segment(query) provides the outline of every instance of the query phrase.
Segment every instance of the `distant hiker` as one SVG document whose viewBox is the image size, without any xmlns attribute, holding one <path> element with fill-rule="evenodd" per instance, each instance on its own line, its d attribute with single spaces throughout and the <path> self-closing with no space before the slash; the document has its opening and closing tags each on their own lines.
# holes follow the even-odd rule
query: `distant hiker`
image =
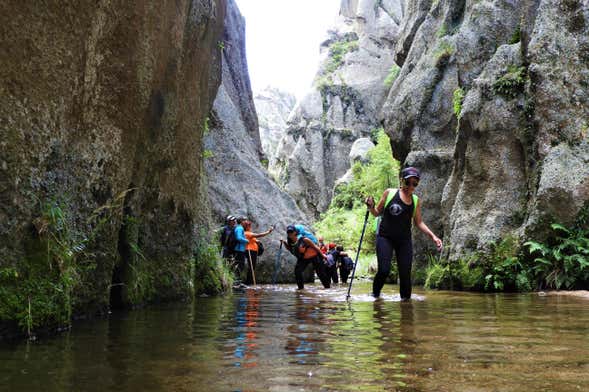
<svg viewBox="0 0 589 392">
<path fill-rule="evenodd" d="M 321 236 L 319 236 L 318 239 L 318 245 L 321 251 L 321 253 L 326 254 L 327 254 L 328 249 L 326 244 L 324 242 L 324 238 Z"/>
<path fill-rule="evenodd" d="M 337 269 L 339 256 L 338 257 L 338 252 L 336 248 L 336 243 L 330 243 L 326 246 L 327 250 L 327 254 L 326 252 L 327 257 L 326 268 L 328 276 L 329 276 L 334 284 L 337 284 L 339 280 L 338 279 Z"/>
<path fill-rule="evenodd" d="M 262 233 L 253 233 L 251 230 L 252 225 L 251 221 L 247 220 L 243 222 L 243 225 L 246 239 L 248 239 L 248 243 L 245 248 L 246 252 L 246 258 L 247 262 L 245 267 L 247 271 L 247 275 L 245 283 L 246 285 L 250 285 L 254 283 L 253 276 L 255 269 L 257 261 L 259 247 L 257 239 L 265 236 L 269 234 L 273 231 L 272 227 L 266 231 Z"/>
<path fill-rule="evenodd" d="M 236 265 L 236 278 L 239 280 L 241 276 L 241 273 L 245 265 L 246 255 L 245 251 L 245 247 L 248 242 L 245 236 L 245 232 L 242 223 L 247 220 L 245 217 L 241 216 L 237 218 L 237 224 L 234 229 L 234 233 L 235 239 L 236 244 L 234 248 L 234 252 Z"/>
<path fill-rule="evenodd" d="M 400 281 L 400 295 L 402 300 L 408 300 L 411 296 L 411 267 L 413 254 L 411 228 L 413 220 L 418 228 L 432 239 L 438 248 L 442 249 L 442 242 L 428 227 L 422 220 L 420 199 L 413 192 L 418 185 L 420 178 L 420 171 L 413 167 L 407 167 L 401 171 L 400 176 L 401 189 L 386 189 L 376 206 L 373 198 L 369 197 L 364 201 L 372 214 L 377 217 L 382 214 L 382 218 L 378 226 L 378 232 L 376 242 L 378 269 L 373 282 L 373 297 L 379 297 L 381 290 L 390 271 L 393 251 L 395 251 Z"/>
<path fill-rule="evenodd" d="M 303 273 L 307 266 L 312 263 L 315 271 L 323 285 L 326 289 L 330 287 L 330 279 L 325 270 L 325 263 L 326 255 L 322 254 L 316 243 L 306 236 L 299 235 L 298 231 L 294 225 L 289 225 L 287 228 L 287 240 L 282 242 L 291 253 L 297 258 L 297 262 L 295 266 L 295 278 L 297 283 L 298 289 L 304 289 L 304 282 Z"/>
<path fill-rule="evenodd" d="M 341 281 L 345 285 L 349 276 L 354 266 L 354 263 L 351 257 L 349 257 L 347 253 L 343 251 L 343 246 L 337 246 L 338 254 L 338 260 L 339 258 L 338 264 Z"/>
<path fill-rule="evenodd" d="M 234 229 L 236 225 L 236 219 L 233 215 L 226 216 L 226 223 L 222 230 L 220 239 L 222 250 L 222 257 L 227 259 L 233 256 L 233 250 L 236 244 L 235 245 Z"/>
</svg>

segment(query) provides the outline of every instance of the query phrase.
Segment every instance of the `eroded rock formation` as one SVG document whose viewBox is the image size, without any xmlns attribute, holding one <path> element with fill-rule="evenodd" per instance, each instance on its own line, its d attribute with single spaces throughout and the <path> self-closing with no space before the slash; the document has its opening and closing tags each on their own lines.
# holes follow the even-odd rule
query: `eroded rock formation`
<svg viewBox="0 0 589 392">
<path fill-rule="evenodd" d="M 277 148 L 280 141 L 286 132 L 288 118 L 296 102 L 295 96 L 279 89 L 271 87 L 268 87 L 263 90 L 255 93 L 254 100 L 259 122 L 260 137 L 264 153 L 268 162 L 268 169 L 271 174 L 278 174 L 276 171 L 276 162 Z"/>
<path fill-rule="evenodd" d="M 343 0 L 335 29 L 329 31 L 328 36 L 321 46 L 323 59 L 312 89 L 298 104 L 290 118 L 287 133 L 278 146 L 277 166 L 279 170 L 279 181 L 286 191 L 293 195 L 299 205 L 309 216 L 316 217 L 328 207 L 332 197 L 334 184 L 349 168 L 348 154 L 355 140 L 361 137 L 370 137 L 373 131 L 379 127 L 378 114 L 391 82 L 398 70 L 391 55 L 399 33 L 399 26 L 405 14 L 404 2 L 397 0 L 382 1 L 372 0 L 365 1 Z"/>
<path fill-rule="evenodd" d="M 588 60 L 588 28 L 589 12 L 586 1 L 502 1 L 484 2 L 457 0 L 439 1 L 422 0 L 408 3 L 407 14 L 401 26 L 402 33 L 395 49 L 395 59 L 401 70 L 391 89 L 381 115 L 391 140 L 395 157 L 405 163 L 420 167 L 424 174 L 420 185 L 425 219 L 437 233 L 443 233 L 448 255 L 457 258 L 508 235 L 543 236 L 550 222 L 571 223 L 589 198 L 589 146 L 587 142 L 587 121 L 589 117 Z M 427 239 L 418 237 L 418 253 L 424 254 Z"/>
<path fill-rule="evenodd" d="M 244 20 L 233 0 L 229 0 L 222 59 L 222 81 L 210 116 L 208 133 L 205 142 L 207 154 L 205 165 L 208 177 L 208 192 L 211 203 L 210 208 L 216 222 L 222 223 L 227 215 L 244 215 L 253 221 L 253 232 L 261 232 L 276 224 L 275 232 L 269 236 L 260 239 L 265 245 L 266 251 L 260 259 L 256 272 L 257 282 L 271 282 L 276 268 L 279 272 L 277 278 L 279 282 L 294 281 L 293 271 L 295 259 L 285 250 L 275 266 L 280 237 L 285 238 L 285 229 L 288 224 L 304 222 L 305 218 L 292 198 L 277 186 L 262 163 L 263 156 L 258 129 L 258 123 L 249 78 L 245 53 Z"/>
</svg>

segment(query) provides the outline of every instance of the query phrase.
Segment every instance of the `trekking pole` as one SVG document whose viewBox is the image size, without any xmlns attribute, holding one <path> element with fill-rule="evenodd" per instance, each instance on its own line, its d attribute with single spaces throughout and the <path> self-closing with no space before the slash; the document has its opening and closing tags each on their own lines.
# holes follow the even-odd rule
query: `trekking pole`
<svg viewBox="0 0 589 392">
<path fill-rule="evenodd" d="M 256 282 L 255 273 L 251 257 L 251 253 L 249 249 L 248 251 L 248 256 L 250 267 L 252 274 L 253 282 L 254 286 L 256 286 Z"/>
<path fill-rule="evenodd" d="M 346 300 L 350 298 L 350 293 L 352 285 L 354 278 L 355 272 L 358 262 L 358 260 L 365 231 L 370 211 L 367 209 L 365 216 L 363 227 L 356 255 L 356 259 L 354 264 L 350 282 L 348 289 Z"/>
<path fill-rule="evenodd" d="M 284 242 L 280 241 L 280 245 L 275 262 L 275 266 L 274 264 L 275 269 L 273 277 L 273 284 L 277 284 L 276 283 L 278 272 L 280 265 L 280 260 L 282 249 L 283 243 Z"/>
</svg>

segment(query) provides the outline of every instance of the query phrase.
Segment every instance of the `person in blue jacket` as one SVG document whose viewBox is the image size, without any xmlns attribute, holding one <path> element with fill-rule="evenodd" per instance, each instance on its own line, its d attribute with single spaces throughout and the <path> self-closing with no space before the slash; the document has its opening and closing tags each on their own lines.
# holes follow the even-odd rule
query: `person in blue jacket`
<svg viewBox="0 0 589 392">
<path fill-rule="evenodd" d="M 234 233 L 236 244 L 234 250 L 236 265 L 236 276 L 239 280 L 242 271 L 245 266 L 246 254 L 245 248 L 248 242 L 249 242 L 245 236 L 245 231 L 242 223 L 248 219 L 245 217 L 241 216 L 237 218 L 237 224 L 234 229 Z"/>
</svg>

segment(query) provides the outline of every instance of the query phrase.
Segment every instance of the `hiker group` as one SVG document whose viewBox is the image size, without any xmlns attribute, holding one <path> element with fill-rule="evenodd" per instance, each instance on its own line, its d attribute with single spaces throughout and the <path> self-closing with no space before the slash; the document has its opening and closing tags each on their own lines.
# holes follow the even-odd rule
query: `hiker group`
<svg viewBox="0 0 589 392">
<path fill-rule="evenodd" d="M 222 257 L 230 261 L 238 280 L 240 279 L 243 270 L 246 269 L 247 273 L 245 283 L 247 285 L 255 284 L 255 269 L 257 262 L 257 258 L 263 254 L 264 248 L 262 243 L 257 239 L 269 235 L 273 230 L 273 226 L 263 233 L 255 233 L 251 231 L 252 227 L 252 222 L 243 216 L 237 217 L 230 215 L 226 219 L 226 224 L 223 228 L 221 235 Z"/>
<path fill-rule="evenodd" d="M 325 288 L 330 288 L 332 282 L 337 284 L 340 280 L 345 284 L 354 264 L 352 260 L 344 250 L 342 246 L 338 246 L 334 243 L 325 244 L 322 237 L 317 238 L 303 225 L 288 225 L 286 231 L 287 236 L 286 240 L 281 240 L 281 245 L 297 258 L 295 269 L 295 278 L 299 289 L 304 288 L 304 271 L 310 263 Z M 262 243 L 257 239 L 269 235 L 273 230 L 272 226 L 266 232 L 256 233 L 252 231 L 252 222 L 243 216 L 237 217 L 230 215 L 226 217 L 226 223 L 221 232 L 222 257 L 228 260 L 234 271 L 239 284 L 242 273 L 246 271 L 245 285 L 255 284 L 255 272 L 258 256 L 262 255 L 264 249 Z"/>
<path fill-rule="evenodd" d="M 315 272 L 325 288 L 330 288 L 332 283 L 338 283 L 338 269 L 342 283 L 346 283 L 349 275 L 353 268 L 354 264 L 351 258 L 343 251 L 343 247 L 332 243 L 326 245 L 323 241 L 322 237 L 317 238 L 302 225 L 289 225 L 286 229 L 287 239 L 281 241 L 288 251 L 296 257 L 297 261 L 295 267 L 295 279 L 299 289 L 304 289 L 304 278 L 303 274 L 308 265 L 312 264 Z"/>
<path fill-rule="evenodd" d="M 369 214 L 376 216 L 376 249 L 378 269 L 373 281 L 372 295 L 378 299 L 384 284 L 390 273 L 393 254 L 396 256 L 399 275 L 401 300 L 409 300 L 411 296 L 411 271 L 413 255 L 412 232 L 413 225 L 429 237 L 440 251 L 443 245 L 442 240 L 436 236 L 422 220 L 421 204 L 414 192 L 420 181 L 420 171 L 414 167 L 408 167 L 401 170 L 399 181 L 400 187 L 386 189 L 377 203 L 371 195 L 364 200 L 367 208 L 358 251 L 361 246 Z M 342 283 L 346 283 L 348 276 L 354 267 L 354 263 L 343 250 L 341 246 L 332 243 L 325 245 L 322 238 L 318 239 L 302 225 L 289 225 L 286 229 L 287 239 L 281 241 L 281 247 L 285 246 L 297 259 L 294 272 L 298 289 L 304 289 L 304 271 L 310 263 L 324 287 L 329 288 L 332 282 L 338 283 L 338 272 Z M 235 218 L 229 215 L 222 235 L 223 257 L 234 257 L 237 276 L 240 276 L 247 260 L 249 264 L 246 284 L 255 283 L 255 264 L 262 250 L 257 239 L 271 233 L 273 228 L 261 233 L 251 233 L 251 223 L 245 217 Z"/>
</svg>

